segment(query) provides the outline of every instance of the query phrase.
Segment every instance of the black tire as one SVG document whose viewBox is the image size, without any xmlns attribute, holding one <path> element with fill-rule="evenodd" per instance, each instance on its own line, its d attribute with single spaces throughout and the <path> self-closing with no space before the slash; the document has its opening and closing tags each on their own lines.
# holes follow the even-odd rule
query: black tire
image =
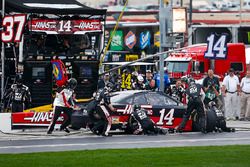
<svg viewBox="0 0 250 167">
<path fill-rule="evenodd" d="M 128 125 L 126 129 L 125 130 L 126 135 L 127 134 L 131 134 L 136 130 L 140 127 L 139 126 L 136 120 L 131 116 L 130 117 L 128 121 Z"/>
<path fill-rule="evenodd" d="M 83 114 L 83 112 L 81 111 L 75 111 L 72 113 L 71 120 L 71 128 L 77 130 L 79 130 L 81 128 L 86 128 L 86 126 L 89 120 L 89 118 L 87 114 Z"/>
<path fill-rule="evenodd" d="M 215 130 L 216 125 L 217 117 L 216 113 L 212 110 L 208 110 L 207 113 L 207 123 L 206 128 L 207 132 L 211 132 Z"/>
<path fill-rule="evenodd" d="M 207 113 L 206 130 L 207 132 L 211 132 L 215 130 L 216 125 L 216 121 L 217 117 L 215 112 L 211 110 L 208 110 Z M 201 126 L 202 128 L 202 119 L 199 114 L 196 113 L 198 112 L 193 112 L 192 117 L 192 127 L 193 131 L 200 131 L 202 130 Z"/>
</svg>

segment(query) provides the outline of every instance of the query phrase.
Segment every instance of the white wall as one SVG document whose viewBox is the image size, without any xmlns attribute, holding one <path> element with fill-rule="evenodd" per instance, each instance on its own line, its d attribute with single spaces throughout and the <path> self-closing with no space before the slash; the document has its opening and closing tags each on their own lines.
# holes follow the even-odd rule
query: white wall
<svg viewBox="0 0 250 167">
<path fill-rule="evenodd" d="M 1 119 L 0 124 L 0 130 L 3 132 L 10 132 L 11 130 L 11 113 L 0 113 L 0 121 Z"/>
</svg>

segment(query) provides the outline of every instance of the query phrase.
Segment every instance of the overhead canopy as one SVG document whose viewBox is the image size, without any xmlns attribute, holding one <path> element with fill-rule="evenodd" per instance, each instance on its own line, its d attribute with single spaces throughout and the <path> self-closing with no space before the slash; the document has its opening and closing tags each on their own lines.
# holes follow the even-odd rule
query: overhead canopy
<svg viewBox="0 0 250 167">
<path fill-rule="evenodd" d="M 106 10 L 100 9 L 95 9 L 84 5 L 80 3 L 75 0 L 5 0 L 5 12 L 7 13 L 14 12 L 27 13 L 48 14 L 60 14 L 64 15 L 71 14 L 78 14 L 97 15 L 106 15 Z M 2 10 L 2 2 L 0 5 Z"/>
</svg>

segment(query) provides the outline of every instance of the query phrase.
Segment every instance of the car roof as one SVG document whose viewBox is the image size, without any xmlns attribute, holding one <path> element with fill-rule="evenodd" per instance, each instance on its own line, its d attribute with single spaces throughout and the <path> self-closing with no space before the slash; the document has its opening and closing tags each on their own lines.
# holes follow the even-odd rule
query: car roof
<svg viewBox="0 0 250 167">
<path fill-rule="evenodd" d="M 111 95 L 111 102 L 112 102 L 116 103 L 117 101 L 118 100 L 126 98 L 130 96 L 133 96 L 135 94 L 145 92 L 150 92 L 147 90 L 129 90 L 125 91 L 113 92 Z"/>
<path fill-rule="evenodd" d="M 123 99 L 127 98 L 131 96 L 135 96 L 134 95 L 143 93 L 146 94 L 148 93 L 163 94 L 167 96 L 166 94 L 162 92 L 157 91 L 145 90 L 129 90 L 125 91 L 113 92 L 111 95 L 111 103 L 116 103 L 122 100 Z M 178 103 L 181 103 L 177 101 L 169 96 L 168 97 L 170 98 Z"/>
</svg>

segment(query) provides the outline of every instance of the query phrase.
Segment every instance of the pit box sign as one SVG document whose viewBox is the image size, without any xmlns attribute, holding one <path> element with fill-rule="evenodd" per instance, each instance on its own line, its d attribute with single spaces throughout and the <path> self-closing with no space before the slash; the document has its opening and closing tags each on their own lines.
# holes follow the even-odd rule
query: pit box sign
<svg viewBox="0 0 250 167">
<path fill-rule="evenodd" d="M 85 19 L 79 20 L 59 20 L 41 19 L 35 19 L 28 22 L 28 23 L 30 30 L 30 31 L 41 32 L 45 32 L 48 34 L 84 34 L 87 32 L 85 31 L 92 32 L 101 32 L 102 30 L 102 25 L 100 21 L 98 20 L 89 20 Z"/>
<path fill-rule="evenodd" d="M 112 38 L 112 41 L 110 46 L 110 50 L 115 51 L 119 51 L 123 50 L 123 31 L 118 30 L 118 31 L 115 32 Z M 113 32 L 112 30 L 110 34 L 113 34 Z"/>
<path fill-rule="evenodd" d="M 49 126 L 51 121 L 53 117 L 53 112 L 30 112 L 24 113 L 26 112 L 22 112 L 18 113 L 12 113 L 12 125 L 13 127 L 18 126 L 29 126 L 34 127 Z M 61 114 L 57 122 L 57 124 L 62 124 L 62 123 L 65 119 L 66 115 L 65 114 Z"/>
<path fill-rule="evenodd" d="M 1 25 L 3 29 L 1 33 L 1 40 L 6 43 L 11 42 L 20 42 L 22 37 L 22 36 L 26 21 L 26 15 L 24 14 L 17 14 L 15 15 L 8 15 L 4 17 L 2 21 L 2 25 Z"/>
<path fill-rule="evenodd" d="M 145 31 L 147 32 L 142 32 L 140 35 L 140 45 L 141 49 L 143 49 L 147 47 L 148 46 L 150 46 L 151 35 L 149 31 Z"/>
<path fill-rule="evenodd" d="M 124 42 L 125 40 L 125 44 L 129 49 L 133 49 L 134 45 L 135 46 L 137 39 L 136 41 L 136 37 L 135 34 L 131 31 L 129 31 L 127 35 L 125 37 Z"/>
<path fill-rule="evenodd" d="M 212 33 L 211 35 L 207 37 L 207 49 L 204 54 L 204 57 L 210 59 L 226 59 L 227 57 L 227 50 L 228 52 L 227 45 L 227 34 L 223 34 L 219 36 L 219 35 Z"/>
</svg>

